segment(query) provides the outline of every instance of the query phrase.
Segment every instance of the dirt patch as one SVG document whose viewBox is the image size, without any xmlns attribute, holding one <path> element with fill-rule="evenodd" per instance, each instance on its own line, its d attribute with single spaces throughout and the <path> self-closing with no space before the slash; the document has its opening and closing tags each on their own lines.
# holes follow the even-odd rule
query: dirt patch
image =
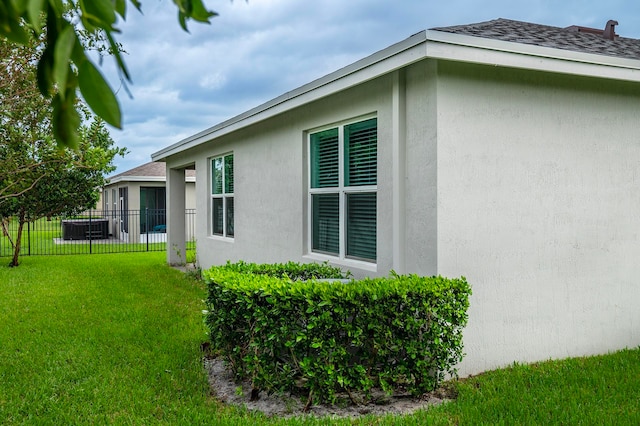
<svg viewBox="0 0 640 426">
<path fill-rule="evenodd" d="M 412 397 L 407 394 L 396 394 L 389 396 L 379 390 L 373 390 L 372 395 L 372 401 L 366 404 L 352 404 L 346 395 L 341 399 L 341 403 L 336 405 L 313 404 L 308 411 L 304 412 L 305 401 L 298 398 L 282 395 L 268 395 L 264 392 L 260 393 L 257 400 L 251 401 L 251 386 L 249 381 L 239 384 L 235 383 L 231 372 L 220 358 L 204 358 L 204 366 L 207 372 L 211 388 L 216 397 L 224 403 L 246 407 L 248 410 L 259 411 L 268 416 L 288 417 L 305 415 L 318 416 L 347 417 L 356 417 L 371 414 L 379 415 L 388 414 L 408 414 L 418 410 L 438 405 L 451 400 L 454 396 L 452 391 L 443 388 L 419 397 Z"/>
</svg>

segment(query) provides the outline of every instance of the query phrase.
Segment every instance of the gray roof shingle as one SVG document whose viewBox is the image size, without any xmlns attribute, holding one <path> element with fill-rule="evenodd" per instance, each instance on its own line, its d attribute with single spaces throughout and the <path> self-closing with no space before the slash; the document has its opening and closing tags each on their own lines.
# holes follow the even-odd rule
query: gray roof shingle
<svg viewBox="0 0 640 426">
<path fill-rule="evenodd" d="M 517 43 L 528 44 L 579 52 L 631 59 L 640 59 L 640 40 L 616 36 L 614 40 L 605 39 L 602 35 L 585 32 L 580 32 L 574 29 L 549 26 L 499 18 L 495 20 L 467 25 L 433 28 L 432 30 Z"/>
<path fill-rule="evenodd" d="M 162 162 L 151 162 L 144 164 L 123 172 L 110 177 L 108 179 L 112 180 L 116 178 L 121 178 L 121 180 L 128 180 L 125 178 L 130 176 L 139 177 L 166 177 L 166 163 Z M 195 177 L 195 170 L 186 170 L 186 177 Z"/>
</svg>

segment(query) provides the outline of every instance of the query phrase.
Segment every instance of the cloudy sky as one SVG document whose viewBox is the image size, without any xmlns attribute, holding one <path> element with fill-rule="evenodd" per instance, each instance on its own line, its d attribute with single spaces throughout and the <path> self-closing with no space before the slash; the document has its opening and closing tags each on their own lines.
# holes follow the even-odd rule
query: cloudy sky
<svg viewBox="0 0 640 426">
<path fill-rule="evenodd" d="M 425 29 L 505 18 L 562 27 L 576 25 L 604 28 L 607 19 L 615 19 L 620 23 L 615 32 L 625 37 L 640 38 L 640 3 L 636 0 L 483 0 L 233 0 L 204 0 L 207 7 L 219 13 L 210 26 L 193 22 L 189 24 L 190 34 L 180 30 L 177 19 L 177 11 L 171 0 L 142 0 L 143 15 L 130 8 L 126 21 L 117 26 L 123 31 L 117 38 L 126 51 L 125 59 L 133 81 L 128 87 L 132 97 L 123 89 L 110 58 L 105 59 L 101 68 L 118 94 L 124 114 L 124 129 L 110 131 L 117 145 L 127 147 L 131 153 L 116 161 L 118 173 L 148 162 L 152 153 L 375 52 Z"/>
</svg>

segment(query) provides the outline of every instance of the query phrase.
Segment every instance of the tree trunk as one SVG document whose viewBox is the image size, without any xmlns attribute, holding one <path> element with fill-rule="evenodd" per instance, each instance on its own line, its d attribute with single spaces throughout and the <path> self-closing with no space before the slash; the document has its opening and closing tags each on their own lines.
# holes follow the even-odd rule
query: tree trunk
<svg viewBox="0 0 640 426">
<path fill-rule="evenodd" d="M 14 251 L 12 260 L 9 266 L 15 267 L 19 265 L 19 255 L 21 248 L 21 241 L 22 237 L 23 227 L 25 223 L 25 214 L 24 210 L 21 210 L 19 216 L 19 221 L 17 233 L 14 246 L 13 247 Z"/>
</svg>

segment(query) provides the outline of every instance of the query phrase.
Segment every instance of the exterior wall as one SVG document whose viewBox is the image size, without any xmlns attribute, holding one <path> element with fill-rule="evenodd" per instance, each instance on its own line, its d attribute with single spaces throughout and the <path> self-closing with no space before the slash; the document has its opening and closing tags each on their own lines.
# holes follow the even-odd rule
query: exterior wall
<svg viewBox="0 0 640 426">
<path fill-rule="evenodd" d="M 108 214 L 109 222 L 109 233 L 114 237 L 119 239 L 124 237 L 121 233 L 120 217 L 121 219 L 120 210 L 119 189 L 127 187 L 128 189 L 128 197 L 129 209 L 134 209 L 131 207 L 132 191 L 129 182 L 119 182 L 117 183 L 108 185 L 103 188 L 103 192 L 109 191 L 109 210 Z M 114 202 L 112 194 L 112 189 L 115 189 L 116 200 L 115 201 L 115 215 L 114 212 Z M 137 204 L 139 209 L 139 198 Z"/>
<path fill-rule="evenodd" d="M 308 182 L 307 131 L 376 113 L 378 118 L 378 205 L 377 266 L 363 262 L 346 261 L 339 264 L 358 276 L 387 274 L 393 263 L 393 253 L 391 245 L 393 207 L 390 202 L 393 180 L 391 157 L 392 121 L 391 107 L 392 79 L 386 76 L 295 110 L 286 114 L 217 139 L 213 142 L 168 158 L 167 163 L 170 169 L 194 162 L 196 167 L 197 193 L 196 208 L 198 213 L 196 221 L 198 261 L 203 268 L 228 261 L 275 262 L 298 261 L 302 262 L 323 261 L 330 258 L 308 253 L 308 222 L 307 189 Z M 233 239 L 211 236 L 210 199 L 211 183 L 210 158 L 234 152 L 234 217 L 235 235 Z"/>
<path fill-rule="evenodd" d="M 442 62 L 439 67 L 438 102 L 438 201 L 437 230 L 438 273 L 447 276 L 466 276 L 473 288 L 469 324 L 465 332 L 465 356 L 460 373 L 474 373 L 520 361 L 531 361 L 601 353 L 640 344 L 640 288 L 638 281 L 640 250 L 640 193 L 638 120 L 640 116 L 640 87 L 634 84 Z"/>
<path fill-rule="evenodd" d="M 101 215 L 102 213 L 104 201 L 103 200 L 103 194 L 101 189 L 99 192 L 99 197 L 97 202 L 93 209 L 89 209 L 92 210 L 96 213 L 95 214 Z"/>
<path fill-rule="evenodd" d="M 406 72 L 406 149 L 403 158 L 407 167 L 399 178 L 407 182 L 404 199 L 406 204 L 404 225 L 405 238 L 404 249 L 405 255 L 404 268 L 396 268 L 397 272 L 431 276 L 437 274 L 437 138 L 437 82 L 436 78 L 437 66 L 436 61 L 423 61 L 408 68 Z"/>
<path fill-rule="evenodd" d="M 184 264 L 186 251 L 185 213 L 186 205 L 185 169 L 183 168 L 167 168 L 166 194 L 167 198 L 167 230 L 166 234 L 167 240 L 167 260 L 169 264 Z"/>
</svg>

